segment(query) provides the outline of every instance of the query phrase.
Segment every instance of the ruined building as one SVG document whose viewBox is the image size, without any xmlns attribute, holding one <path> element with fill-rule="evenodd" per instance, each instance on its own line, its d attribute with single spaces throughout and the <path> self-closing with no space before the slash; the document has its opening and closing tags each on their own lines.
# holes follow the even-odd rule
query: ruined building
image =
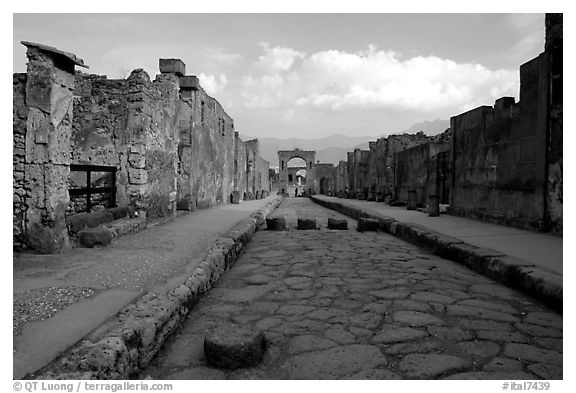
<svg viewBox="0 0 576 393">
<path fill-rule="evenodd" d="M 520 98 L 517 104 L 512 96 L 497 99 L 494 106 L 482 106 L 451 118 L 451 128 L 440 135 L 428 137 L 421 133 L 417 134 L 391 135 L 369 144 L 369 150 L 358 149 L 348 153 L 347 161 L 340 161 L 332 181 L 337 196 L 351 198 L 408 203 L 423 207 L 433 200 L 449 205 L 449 213 L 517 227 L 562 234 L 563 229 L 563 164 L 562 131 L 563 93 L 562 89 L 563 73 L 562 63 L 563 51 L 562 14 L 546 14 L 546 51 L 520 67 Z"/>
<path fill-rule="evenodd" d="M 27 73 L 13 75 L 13 130 L 14 152 L 13 177 L 14 198 L 13 213 L 13 245 L 17 251 L 26 247 L 41 252 L 56 252 L 71 245 L 70 219 L 78 215 L 118 207 L 127 207 L 130 215 L 153 220 L 173 216 L 177 209 L 193 210 L 218 204 L 265 197 L 270 190 L 269 164 L 259 156 L 258 140 L 243 142 L 235 131 L 233 119 L 226 113 L 218 101 L 205 93 L 196 76 L 186 75 L 184 63 L 178 59 L 160 59 L 160 74 L 153 80 L 141 69 L 133 71 L 127 79 L 110 80 L 106 77 L 75 72 L 75 66 L 86 67 L 75 55 L 41 44 L 22 42 L 27 48 Z"/>
</svg>

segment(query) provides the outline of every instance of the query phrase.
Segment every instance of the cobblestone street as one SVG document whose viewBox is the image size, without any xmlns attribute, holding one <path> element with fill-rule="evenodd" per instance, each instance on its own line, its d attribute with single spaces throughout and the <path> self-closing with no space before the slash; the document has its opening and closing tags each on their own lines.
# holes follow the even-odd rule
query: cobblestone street
<svg viewBox="0 0 576 393">
<path fill-rule="evenodd" d="M 453 262 L 443 259 L 384 233 L 356 232 L 356 221 L 314 204 L 309 199 L 287 198 L 273 214 L 287 216 L 288 231 L 259 230 L 231 270 L 225 273 L 221 281 L 196 304 L 189 319 L 138 378 L 169 379 L 544 379 L 562 379 L 563 317 L 536 301 Z M 204 338 L 215 327 L 228 322 L 250 325 L 264 332 L 268 345 L 263 361 L 256 367 L 230 371 L 213 368 L 207 364 L 203 351 Z M 296 217 L 317 217 L 320 230 L 296 230 Z M 348 218 L 348 230 L 327 230 L 328 217 Z"/>
</svg>

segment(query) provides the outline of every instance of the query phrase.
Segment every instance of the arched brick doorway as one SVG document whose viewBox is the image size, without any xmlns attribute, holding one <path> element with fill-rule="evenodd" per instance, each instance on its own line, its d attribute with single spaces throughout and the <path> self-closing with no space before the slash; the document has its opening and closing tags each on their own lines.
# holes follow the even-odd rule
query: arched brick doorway
<svg viewBox="0 0 576 393">
<path fill-rule="evenodd" d="M 315 155 L 315 151 L 306 151 L 298 149 L 287 151 L 278 151 L 279 159 L 279 185 L 278 189 L 279 193 L 287 194 L 289 189 L 288 170 L 288 162 L 294 158 L 299 158 L 305 161 L 306 165 L 306 191 L 308 195 L 317 193 L 318 185 L 314 175 Z M 301 193 L 304 190 L 300 190 Z"/>
</svg>

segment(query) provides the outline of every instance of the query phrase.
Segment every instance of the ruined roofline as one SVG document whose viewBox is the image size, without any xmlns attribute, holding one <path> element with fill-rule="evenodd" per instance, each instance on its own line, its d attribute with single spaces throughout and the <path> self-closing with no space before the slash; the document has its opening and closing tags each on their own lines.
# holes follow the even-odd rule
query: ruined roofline
<svg viewBox="0 0 576 393">
<path fill-rule="evenodd" d="M 62 56 L 73 62 L 76 65 L 85 68 L 89 69 L 89 66 L 85 65 L 83 59 L 78 58 L 75 54 L 68 52 L 60 50 L 54 47 L 38 43 L 27 41 L 21 41 L 21 44 L 29 48 L 36 48 L 45 52 L 51 53 L 60 56 Z"/>
</svg>

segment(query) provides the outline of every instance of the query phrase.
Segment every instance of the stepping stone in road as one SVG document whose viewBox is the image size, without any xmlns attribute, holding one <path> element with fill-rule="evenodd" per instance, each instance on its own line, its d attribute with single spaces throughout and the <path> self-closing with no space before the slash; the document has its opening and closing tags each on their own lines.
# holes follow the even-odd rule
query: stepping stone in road
<svg viewBox="0 0 576 393">
<path fill-rule="evenodd" d="M 298 230 L 313 230 L 317 229 L 316 218 L 298 218 L 297 223 L 298 221 Z"/>
<path fill-rule="evenodd" d="M 266 341 L 263 332 L 250 327 L 232 323 L 228 323 L 218 327 L 211 334 L 205 338 L 204 345 L 204 350 L 207 362 L 213 366 L 226 369 L 235 369 L 254 366 L 258 364 L 262 359 L 266 346 Z"/>
<path fill-rule="evenodd" d="M 328 221 L 328 229 L 341 230 L 347 230 L 348 228 L 348 224 L 346 219 L 341 219 L 329 218 Z"/>
<path fill-rule="evenodd" d="M 378 231 L 379 225 L 379 224 L 378 220 L 372 218 L 360 217 L 358 220 L 357 226 L 357 230 L 360 232 L 369 231 Z"/>
<path fill-rule="evenodd" d="M 267 229 L 269 230 L 280 231 L 286 230 L 286 221 L 285 217 L 281 216 L 274 216 L 272 217 L 266 218 Z"/>
</svg>

